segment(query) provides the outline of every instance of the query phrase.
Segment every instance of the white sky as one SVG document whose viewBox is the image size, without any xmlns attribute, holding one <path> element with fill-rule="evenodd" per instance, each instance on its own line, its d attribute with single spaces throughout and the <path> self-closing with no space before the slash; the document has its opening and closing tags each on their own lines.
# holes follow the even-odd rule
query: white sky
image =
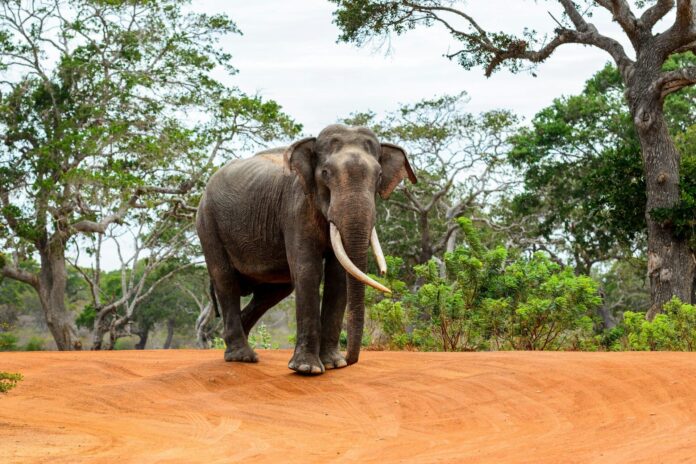
<svg viewBox="0 0 696 464">
<path fill-rule="evenodd" d="M 228 82 L 251 94 L 255 92 L 278 101 L 291 116 L 304 125 L 306 134 L 315 134 L 325 126 L 352 112 L 371 109 L 379 113 L 395 109 L 399 103 L 411 103 L 427 97 L 466 90 L 471 97 L 470 110 L 476 112 L 505 107 L 528 118 L 557 97 L 580 92 L 586 79 L 611 59 L 607 53 L 595 48 L 570 45 L 563 46 L 544 64 L 539 67 L 537 79 L 526 73 L 515 75 L 501 70 L 487 80 L 482 69 L 467 70 L 441 56 L 456 45 L 441 27 L 420 28 L 392 40 L 389 52 L 368 47 L 360 49 L 350 44 L 336 44 L 339 29 L 331 22 L 335 5 L 325 0 L 194 0 L 194 8 L 199 11 L 227 13 L 236 23 L 245 35 L 229 37 L 223 45 L 233 56 L 233 65 L 241 71 Z M 463 6 L 487 29 L 520 32 L 526 26 L 542 32 L 551 31 L 556 26 L 548 11 L 560 20 L 562 16 L 557 2 L 524 0 L 468 0 Z M 608 15 L 598 10 L 591 20 L 604 33 L 620 39 L 622 34 Z M 632 52 L 629 45 L 624 45 L 628 53 Z"/>
</svg>

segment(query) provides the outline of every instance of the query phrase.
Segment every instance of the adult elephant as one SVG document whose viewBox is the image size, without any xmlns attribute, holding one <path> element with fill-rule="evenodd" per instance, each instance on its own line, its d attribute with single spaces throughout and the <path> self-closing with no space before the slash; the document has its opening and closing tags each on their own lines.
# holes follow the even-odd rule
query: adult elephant
<svg viewBox="0 0 696 464">
<path fill-rule="evenodd" d="M 198 209 L 197 228 L 210 276 L 213 301 L 217 300 L 223 316 L 226 361 L 256 362 L 258 358 L 247 342 L 248 333 L 261 316 L 295 289 L 296 298 L 297 338 L 289 368 L 304 374 L 321 374 L 327 368 L 340 368 L 358 361 L 364 322 L 364 284 L 386 292 L 390 291 L 364 274 L 367 263 L 367 251 L 371 242 L 381 272 L 387 271 L 375 228 L 375 193 L 386 199 L 402 179 L 407 177 L 415 184 L 416 179 L 403 149 L 395 145 L 379 142 L 374 133 L 367 128 L 330 125 L 316 137 L 304 138 L 288 147 L 264 151 L 248 159 L 231 161 L 211 177 Z M 339 339 L 346 302 L 348 309 L 348 347 L 345 359 L 339 351 Z M 240 295 L 253 294 L 252 301 L 240 312 Z M 324 277 L 324 289 L 320 312 L 320 283 Z"/>
</svg>

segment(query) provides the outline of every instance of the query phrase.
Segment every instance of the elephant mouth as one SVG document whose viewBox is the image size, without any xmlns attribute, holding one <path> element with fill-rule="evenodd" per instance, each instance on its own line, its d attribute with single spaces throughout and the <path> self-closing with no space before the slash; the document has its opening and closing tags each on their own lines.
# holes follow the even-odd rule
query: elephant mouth
<svg viewBox="0 0 696 464">
<path fill-rule="evenodd" d="M 368 276 L 357 267 L 348 256 L 344 247 L 340 232 L 334 223 L 330 221 L 330 239 L 333 251 L 337 259 L 343 268 L 352 276 L 357 280 L 378 290 L 384 293 L 390 294 L 392 293 L 390 289 L 377 282 Z M 385 274 L 387 270 L 386 262 L 379 241 L 376 230 L 373 226 L 370 239 L 371 246 L 381 273 Z"/>
</svg>

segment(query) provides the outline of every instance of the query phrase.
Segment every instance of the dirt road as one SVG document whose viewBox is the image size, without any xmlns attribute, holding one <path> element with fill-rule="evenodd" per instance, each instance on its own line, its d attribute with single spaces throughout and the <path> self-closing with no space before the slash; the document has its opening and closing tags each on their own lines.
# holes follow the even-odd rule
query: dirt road
<svg viewBox="0 0 696 464">
<path fill-rule="evenodd" d="M 24 373 L 25 380 L 7 395 L 0 396 L 0 463 L 110 463 L 353 462 L 386 464 L 394 462 L 539 463 L 665 463 L 696 462 L 696 355 L 684 353 L 416 353 L 362 352 L 360 364 L 312 378 L 300 377 L 287 369 L 288 351 L 261 351 L 259 365 L 224 364 L 221 351 L 119 351 L 115 352 L 37 353 L 0 353 L 0 370 Z"/>
</svg>

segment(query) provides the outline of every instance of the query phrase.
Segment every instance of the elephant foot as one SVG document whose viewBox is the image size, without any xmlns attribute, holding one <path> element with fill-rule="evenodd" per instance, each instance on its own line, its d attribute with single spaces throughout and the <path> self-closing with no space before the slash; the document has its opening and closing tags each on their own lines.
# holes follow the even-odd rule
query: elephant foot
<svg viewBox="0 0 696 464">
<path fill-rule="evenodd" d="M 318 375 L 324 373 L 325 370 L 323 365 L 318 356 L 312 353 L 299 351 L 295 352 L 288 365 L 289 368 L 303 375 Z"/>
<path fill-rule="evenodd" d="M 244 345 L 239 347 L 228 347 L 225 352 L 224 356 L 225 362 L 243 362 L 254 363 L 258 362 L 258 356 L 248 345 Z"/>
<path fill-rule="evenodd" d="M 334 350 L 329 352 L 320 354 L 320 359 L 326 369 L 342 368 L 347 366 L 347 363 L 343 355 L 338 350 Z"/>
</svg>

